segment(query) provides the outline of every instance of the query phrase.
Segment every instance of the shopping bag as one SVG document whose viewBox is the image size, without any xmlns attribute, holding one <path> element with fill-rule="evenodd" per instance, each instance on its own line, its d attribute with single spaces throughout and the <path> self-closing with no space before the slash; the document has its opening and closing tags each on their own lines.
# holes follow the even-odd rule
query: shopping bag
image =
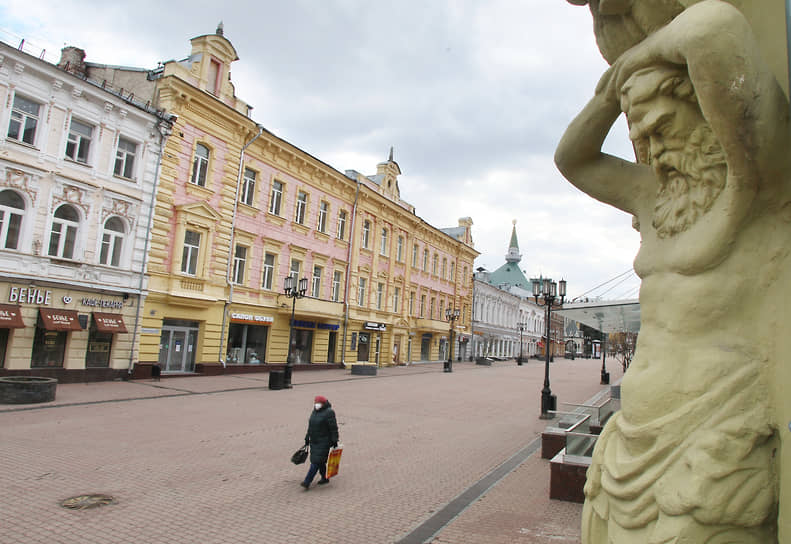
<svg viewBox="0 0 791 544">
<path fill-rule="evenodd" d="M 308 456 L 308 446 L 306 445 L 299 449 L 293 454 L 291 458 L 291 462 L 295 464 L 301 464 L 305 462 Z"/>
<path fill-rule="evenodd" d="M 328 458 L 327 464 L 326 477 L 330 478 L 338 474 L 339 470 L 339 465 L 343 449 L 343 445 L 339 445 L 331 451 Z"/>
</svg>

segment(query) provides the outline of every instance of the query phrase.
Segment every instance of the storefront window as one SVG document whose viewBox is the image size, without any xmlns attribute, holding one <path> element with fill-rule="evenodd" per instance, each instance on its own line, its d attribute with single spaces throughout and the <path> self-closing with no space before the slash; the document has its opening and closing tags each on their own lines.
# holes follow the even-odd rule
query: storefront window
<svg viewBox="0 0 791 544">
<path fill-rule="evenodd" d="M 113 337 L 113 333 L 100 332 L 94 324 L 90 329 L 88 343 L 88 347 L 86 353 L 86 368 L 109 368 L 111 348 Z"/>
<path fill-rule="evenodd" d="M 263 364 L 265 356 L 268 327 L 242 324 L 232 323 L 229 329 L 228 349 L 226 363 L 229 364 Z"/>
<path fill-rule="evenodd" d="M 67 331 L 60 331 L 48 330 L 44 328 L 39 324 L 36 329 L 34 337 L 31 361 L 31 368 L 63 367 L 65 350 L 68 333 Z"/>
<path fill-rule="evenodd" d="M 312 330 L 298 329 L 293 329 L 292 348 L 291 353 L 295 364 L 306 363 L 310 363 L 311 359 L 313 332 Z"/>
<path fill-rule="evenodd" d="M 8 341 L 9 333 L 9 329 L 0 328 L 0 368 L 4 368 L 5 364 L 5 359 Z"/>
</svg>

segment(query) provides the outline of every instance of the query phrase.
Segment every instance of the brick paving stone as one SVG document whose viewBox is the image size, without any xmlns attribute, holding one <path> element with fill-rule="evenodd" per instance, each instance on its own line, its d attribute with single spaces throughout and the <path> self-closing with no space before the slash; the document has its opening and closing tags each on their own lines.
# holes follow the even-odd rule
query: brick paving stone
<svg viewBox="0 0 791 544">
<path fill-rule="evenodd" d="M 538 436 L 546 423 L 538 418 L 544 366 L 534 360 L 520 367 L 510 360 L 487 367 L 455 362 L 452 373 L 443 373 L 441 363 L 380 369 L 377 377 L 352 377 L 348 371 L 294 372 L 292 390 L 269 391 L 266 375 L 164 378 L 159 382 L 111 382 L 58 385 L 56 401 L 45 406 L 0 406 L 0 540 L 5 544 L 26 543 L 34 535 L 47 542 L 158 543 L 298 543 L 317 540 L 347 544 L 395 542 Z M 579 506 L 548 500 L 548 463 L 532 456 L 440 531 L 434 542 L 565 542 L 556 538 L 579 538 Z M 325 394 L 336 408 L 344 451 L 339 475 L 328 485 L 304 491 L 298 484 L 308 467 L 291 465 L 290 455 L 302 442 L 314 395 Z M 556 359 L 551 368 L 551 385 L 560 402 L 582 402 L 598 392 L 601 361 Z M 67 510 L 58 505 L 64 498 L 87 493 L 106 493 L 117 498 L 116 504 L 80 511 Z M 619 366 L 608 364 L 614 380 L 619 377 Z"/>
</svg>

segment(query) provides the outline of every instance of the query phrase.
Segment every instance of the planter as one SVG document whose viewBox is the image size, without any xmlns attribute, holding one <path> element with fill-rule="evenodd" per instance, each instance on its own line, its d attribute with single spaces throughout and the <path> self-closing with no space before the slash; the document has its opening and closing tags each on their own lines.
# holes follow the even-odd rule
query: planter
<svg viewBox="0 0 791 544">
<path fill-rule="evenodd" d="M 50 402 L 55 400 L 56 388 L 58 380 L 54 378 L 27 376 L 9 376 L 5 377 L 0 377 L 0 404 L 25 404 Z"/>
<path fill-rule="evenodd" d="M 351 367 L 351 375 L 377 375 L 377 367 L 373 365 L 357 364 L 353 364 Z"/>
</svg>

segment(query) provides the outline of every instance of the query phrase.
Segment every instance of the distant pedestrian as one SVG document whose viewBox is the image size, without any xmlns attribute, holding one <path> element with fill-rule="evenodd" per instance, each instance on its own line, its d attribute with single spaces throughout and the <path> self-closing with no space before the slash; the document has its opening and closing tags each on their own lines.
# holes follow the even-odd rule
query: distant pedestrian
<svg viewBox="0 0 791 544">
<path fill-rule="evenodd" d="M 314 409 L 310 416 L 308 428 L 305 438 L 305 444 L 310 446 L 310 468 L 305 478 L 300 484 L 304 489 L 308 490 L 317 472 L 321 475 L 321 479 L 317 482 L 319 486 L 330 482 L 326 475 L 326 465 L 330 449 L 337 447 L 339 438 L 335 413 L 326 397 L 319 395 L 314 398 Z"/>
</svg>

